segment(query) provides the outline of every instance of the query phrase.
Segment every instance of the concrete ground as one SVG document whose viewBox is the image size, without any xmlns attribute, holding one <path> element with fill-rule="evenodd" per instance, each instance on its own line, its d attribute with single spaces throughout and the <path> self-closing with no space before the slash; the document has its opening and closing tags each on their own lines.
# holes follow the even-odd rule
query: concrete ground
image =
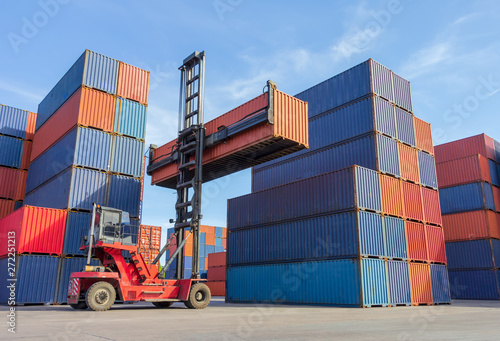
<svg viewBox="0 0 500 341">
<path fill-rule="evenodd" d="M 225 304 L 222 298 L 214 298 L 208 308 L 199 311 L 186 309 L 183 304 L 176 303 L 169 309 L 158 309 L 147 303 L 131 304 L 117 304 L 108 312 L 77 311 L 67 306 L 16 306 L 16 334 L 9 333 L 7 323 L 1 323 L 0 339 L 43 340 L 260 340 L 500 340 L 500 301 L 453 301 L 453 305 L 383 308 L 349 308 L 294 306 L 275 306 L 240 304 Z M 9 307 L 0 306 L 4 321 L 8 321 L 6 314 Z"/>
</svg>

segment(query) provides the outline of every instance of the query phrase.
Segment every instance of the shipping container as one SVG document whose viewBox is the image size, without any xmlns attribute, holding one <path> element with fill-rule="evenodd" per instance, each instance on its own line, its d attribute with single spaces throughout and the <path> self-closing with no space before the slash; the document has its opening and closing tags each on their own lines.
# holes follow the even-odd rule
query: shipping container
<svg viewBox="0 0 500 341">
<path fill-rule="evenodd" d="M 397 141 L 388 137 L 378 134 L 371 135 L 359 138 L 321 150 L 310 152 L 299 157 L 290 159 L 259 170 L 255 167 L 252 173 L 252 192 L 268 189 L 273 187 L 319 175 L 325 173 L 351 166 L 355 164 L 370 169 L 398 176 L 400 175 Z"/>
<path fill-rule="evenodd" d="M 225 238 L 224 233 L 224 228 L 222 227 L 215 227 L 215 237 L 218 238 Z"/>
<path fill-rule="evenodd" d="M 227 271 L 226 292 L 226 301 L 233 303 L 255 302 L 308 304 L 321 305 L 357 306 L 365 307 L 388 305 L 387 274 L 385 261 L 380 259 L 342 259 L 338 260 L 310 261 L 295 263 L 285 263 L 229 267 Z"/>
<path fill-rule="evenodd" d="M 206 284 L 209 288 L 211 292 L 211 296 L 225 296 L 225 281 L 208 281 L 210 282 L 206 282 Z"/>
<path fill-rule="evenodd" d="M 500 270 L 460 270 L 456 271 L 450 270 L 449 274 L 451 297 L 455 299 L 497 300 L 500 299 Z"/>
<path fill-rule="evenodd" d="M 447 214 L 486 209 L 495 210 L 495 205 L 493 196 L 492 187 L 489 183 L 483 182 L 473 183 L 440 189 L 439 194 L 442 214 L 445 215 Z"/>
<path fill-rule="evenodd" d="M 491 186 L 493 197 L 494 204 L 495 208 L 496 211 L 500 211 L 500 188 L 499 188 L 495 186 Z"/>
<path fill-rule="evenodd" d="M 389 215 L 400 217 L 404 217 L 404 209 L 403 204 L 401 184 L 401 180 L 393 177 L 381 174 L 380 177 L 380 183 L 382 199 L 382 206 L 384 214 Z"/>
<path fill-rule="evenodd" d="M 419 166 L 417 154 L 417 150 L 411 147 L 400 143 L 398 145 L 400 166 L 401 172 L 401 178 L 405 180 L 414 182 L 415 183 L 420 183 Z"/>
<path fill-rule="evenodd" d="M 442 228 L 440 227 L 426 225 L 425 228 L 427 246 L 428 254 L 428 260 L 433 263 L 439 263 L 446 264 L 446 254 L 445 247 L 444 234 Z"/>
<path fill-rule="evenodd" d="M 494 144 L 495 154 L 495 158 L 496 162 L 499 162 L 500 164 L 500 142 L 499 142 L 495 140 L 493 140 Z"/>
<path fill-rule="evenodd" d="M 378 212 L 382 211 L 379 174 L 374 171 L 357 166 L 348 168 L 299 181 L 267 190 L 254 193 L 228 200 L 228 230 L 273 223 L 286 219 L 293 219 L 332 212 L 358 209 L 368 209 Z"/>
<path fill-rule="evenodd" d="M 412 301 L 413 305 L 426 304 L 433 304 L 432 287 L 430 272 L 430 265 L 422 263 L 409 263 L 411 285 Z"/>
<path fill-rule="evenodd" d="M 140 193 L 141 187 L 139 179 L 118 175 L 109 175 L 108 183 L 109 183 L 107 206 L 122 210 L 128 212 L 131 217 L 137 218 L 139 217 L 140 197 Z"/>
<path fill-rule="evenodd" d="M 420 183 L 426 186 L 438 189 L 437 188 L 438 186 L 436 171 L 435 161 L 433 156 L 422 151 L 418 151 L 419 175 L 420 173 Z"/>
<path fill-rule="evenodd" d="M 0 229 L 2 232 L 0 235 L 0 257 L 8 255 L 9 246 L 14 246 L 9 241 L 14 240 L 16 253 L 42 253 L 56 255 L 61 255 L 63 247 L 64 235 L 66 223 L 66 211 L 40 207 L 23 206 L 23 207 L 0 220 Z M 15 235 L 15 239 L 11 240 L 11 235 Z"/>
<path fill-rule="evenodd" d="M 76 90 L 82 86 L 93 88 L 112 94 L 116 94 L 117 81 L 118 75 L 118 61 L 100 54 L 87 50 L 83 54 L 58 82 L 42 101 L 38 107 L 38 115 L 36 127 L 37 130 L 61 107 Z"/>
<path fill-rule="evenodd" d="M 429 224 L 442 225 L 442 219 L 440 206 L 439 195 L 438 191 L 433 189 L 425 188 L 421 188 L 423 208 L 424 210 L 424 218 L 425 222 L 429 223 Z"/>
<path fill-rule="evenodd" d="M 17 169 L 21 168 L 22 162 L 24 141 L 20 139 L 7 136 L 3 135 L 0 135 L 0 166 L 15 168 Z"/>
<path fill-rule="evenodd" d="M 141 69 L 125 63 L 121 62 L 119 64 L 118 82 L 117 95 L 126 98 L 131 99 L 145 105 L 149 104 L 148 103 L 150 72 Z"/>
<path fill-rule="evenodd" d="M 23 138 L 26 140 L 33 141 L 34 135 L 35 134 L 36 122 L 37 115 L 38 114 L 29 112 L 28 116 L 28 120 L 25 137 Z"/>
<path fill-rule="evenodd" d="M 427 261 L 428 257 L 426 234 L 425 226 L 423 224 L 414 222 L 406 221 L 406 231 L 408 247 L 408 256 L 410 260 Z"/>
<path fill-rule="evenodd" d="M 28 172 L 24 170 L 20 170 L 19 172 L 19 176 L 18 180 L 16 197 L 18 201 L 24 201 L 26 188 L 27 178 Z"/>
<path fill-rule="evenodd" d="M 406 218 L 414 220 L 423 221 L 424 217 L 423 205 L 421 191 L 421 187 L 418 185 L 404 181 L 402 181 L 402 187 L 404 207 L 405 214 Z"/>
<path fill-rule="evenodd" d="M 225 268 L 226 264 L 226 252 L 221 252 L 217 253 L 213 253 L 208 255 L 208 267 L 224 266 Z"/>
<path fill-rule="evenodd" d="M 1 219 L 7 216 L 12 213 L 15 209 L 15 201 L 8 199 L 1 199 L 0 197 L 0 219 Z"/>
<path fill-rule="evenodd" d="M 30 141 L 24 141 L 23 144 L 23 151 L 21 163 L 21 169 L 26 170 L 28 170 L 30 165 L 30 161 L 33 143 Z"/>
<path fill-rule="evenodd" d="M 384 237 L 385 237 L 386 253 L 387 257 L 391 259 L 408 259 L 407 237 L 406 234 L 405 221 L 401 219 L 392 217 L 383 217 Z"/>
<path fill-rule="evenodd" d="M 448 273 L 446 265 L 435 264 L 431 264 L 430 269 L 432 289 L 433 303 L 436 304 L 442 304 L 451 303 L 450 290 L 450 283 L 448 277 Z"/>
<path fill-rule="evenodd" d="M 258 264 L 291 261 L 338 258 L 351 258 L 359 255 L 385 257 L 384 240 L 384 234 L 382 224 L 382 218 L 379 214 L 361 211 L 353 211 L 344 213 L 313 217 L 282 222 L 276 222 L 272 225 L 260 226 L 255 228 L 235 230 L 228 234 L 227 264 L 231 266 L 239 264 Z"/>
<path fill-rule="evenodd" d="M 139 247 L 146 248 L 153 250 L 161 250 L 161 226 L 141 225 L 139 227 Z"/>
<path fill-rule="evenodd" d="M 119 98 L 116 101 L 116 105 L 113 131 L 119 134 L 132 137 L 139 139 L 144 140 L 146 127 L 146 115 L 147 107 L 141 104 L 130 100 Z"/>
<path fill-rule="evenodd" d="M 15 277 L 10 276 L 11 266 L 12 262 L 7 258 L 0 258 L 0 284 L 3 288 L 0 291 L 0 302 L 4 304 L 12 303 L 16 305 L 41 303 L 50 304 L 54 302 L 55 291 L 57 282 L 57 275 L 59 258 L 46 255 L 18 255 L 15 259 Z M 11 291 L 6 289 L 12 284 L 12 278 L 16 279 L 14 292 L 15 300 L 14 302 L 9 301 Z"/>
<path fill-rule="evenodd" d="M 16 201 L 23 200 L 24 196 L 23 188 L 25 187 L 26 181 L 26 171 L 19 170 L 11 168 L 0 167 L 0 198 L 9 199 Z"/>
<path fill-rule="evenodd" d="M 130 175 L 139 178 L 143 176 L 142 172 L 143 168 L 144 142 L 131 138 L 123 136 L 113 136 L 111 170 L 111 172 L 126 175 Z"/>
<path fill-rule="evenodd" d="M 416 143 L 417 148 L 430 154 L 434 156 L 434 148 L 432 140 L 432 134 L 431 127 L 430 123 L 428 123 L 420 119 L 413 115 L 415 131 Z"/>
<path fill-rule="evenodd" d="M 73 257 L 71 258 L 61 258 L 59 261 L 59 268 L 57 278 L 57 288 L 55 292 L 55 298 L 54 303 L 60 304 L 67 302 L 67 295 L 69 284 L 69 280 L 72 273 L 76 272 L 80 272 L 84 270 L 87 263 L 87 257 Z M 95 259 L 91 259 L 90 265 L 95 266 L 100 265 L 99 260 Z"/>
<path fill-rule="evenodd" d="M 206 149 L 203 154 L 203 178 L 204 182 L 224 176 L 235 172 L 308 147 L 308 132 L 307 103 L 299 100 L 275 89 L 273 96 L 273 124 L 263 123 L 234 136 L 230 139 L 211 148 Z M 253 113 L 265 111 L 269 104 L 267 92 L 205 124 L 206 136 L 215 133 L 223 126 L 229 126 L 238 122 L 242 123 L 253 117 Z M 153 172 L 152 177 L 152 184 L 175 189 L 177 183 L 178 167 L 177 163 L 171 163 Z M 177 143 L 177 139 L 159 148 L 154 151 L 154 158 L 159 162 L 172 152 L 172 147 Z M 254 151 L 259 150 L 258 156 Z"/>
<path fill-rule="evenodd" d="M 394 90 L 394 100 L 397 106 L 403 108 L 409 112 L 412 112 L 412 106 L 411 93 L 410 82 L 394 73 L 392 73 L 393 86 Z"/>
<path fill-rule="evenodd" d="M 27 182 L 27 194 L 65 170 L 69 167 L 81 167 L 105 171 L 109 171 L 111 154 L 112 136 L 108 133 L 93 129 L 80 127 L 76 127 L 70 132 L 42 154 L 31 164 Z"/>
<path fill-rule="evenodd" d="M 81 88 L 58 110 L 54 114 L 35 134 L 32 154 L 30 159 L 33 161 L 61 138 L 78 125 L 97 129 L 108 132 L 113 132 L 116 99 L 111 95 L 99 91 L 86 88 Z"/>
<path fill-rule="evenodd" d="M 497 166 L 494 160 L 488 160 L 489 165 L 489 169 L 491 177 L 491 183 L 496 186 L 500 186 L 499 174 L 498 174 L 497 170 Z"/>
<path fill-rule="evenodd" d="M 401 142 L 414 147 L 416 146 L 415 133 L 414 123 L 412 114 L 406 111 L 399 108 L 395 108 L 396 116 L 397 130 L 398 140 Z"/>
<path fill-rule="evenodd" d="M 207 280 L 210 281 L 225 281 L 226 279 L 226 268 L 224 267 L 210 267 L 207 272 Z"/>
<path fill-rule="evenodd" d="M 500 268 L 500 241 L 495 239 L 485 239 L 481 240 L 472 240 L 468 241 L 446 242 L 446 251 L 448 262 L 448 267 L 450 270 L 469 269 L 493 269 Z"/>
<path fill-rule="evenodd" d="M 84 250 L 80 250 L 80 248 L 84 243 L 84 236 L 88 234 L 91 222 L 91 213 L 83 212 L 72 211 L 68 211 L 67 214 L 66 227 L 64 236 L 63 251 L 63 255 L 78 255 L 82 256 L 85 255 Z"/>
<path fill-rule="evenodd" d="M 24 139 L 26 135 L 29 113 L 28 111 L 0 104 L 0 134 L 19 138 Z"/>
<path fill-rule="evenodd" d="M 390 260 L 387 263 L 387 272 L 389 292 L 389 297 L 390 305 L 394 306 L 401 305 L 407 305 L 407 306 L 412 304 L 411 293 L 410 279 L 409 268 L 408 263 L 404 261 Z"/>
<path fill-rule="evenodd" d="M 456 241 L 495 238 L 500 239 L 500 223 L 498 219 L 499 214 L 488 210 L 481 210 L 477 211 L 472 211 L 468 212 L 451 214 L 443 216 L 443 228 L 446 241 Z"/>
<path fill-rule="evenodd" d="M 493 139 L 484 134 L 478 135 L 451 142 L 435 146 L 435 151 L 436 163 L 440 163 L 474 155 L 480 154 L 490 159 L 494 160 L 496 159 L 494 141 Z"/>
<path fill-rule="evenodd" d="M 465 184 L 480 181 L 492 182 L 489 166 L 487 158 L 479 154 L 436 164 L 437 176 L 439 188 L 443 188 Z"/>
<path fill-rule="evenodd" d="M 333 77 L 314 86 L 296 95 L 297 98 L 309 103 L 309 118 L 333 109 L 371 94 L 375 94 L 392 102 L 394 99 L 392 81 L 392 72 L 380 64 L 371 59 L 362 63 Z"/>
</svg>

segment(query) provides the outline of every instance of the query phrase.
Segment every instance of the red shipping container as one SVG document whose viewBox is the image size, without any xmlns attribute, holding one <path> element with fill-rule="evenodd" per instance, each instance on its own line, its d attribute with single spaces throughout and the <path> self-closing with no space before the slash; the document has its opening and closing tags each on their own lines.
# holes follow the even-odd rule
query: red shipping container
<svg viewBox="0 0 500 341">
<path fill-rule="evenodd" d="M 404 181 L 402 183 L 402 187 L 404 206 L 404 210 L 406 218 L 421 221 L 423 221 L 424 217 L 421 190 L 421 186 Z"/>
<path fill-rule="evenodd" d="M 31 163 L 40 155 L 78 124 L 87 127 L 96 128 L 108 132 L 112 132 L 114 127 L 114 122 L 116 101 L 116 97 L 103 92 L 83 87 L 78 90 L 39 128 L 34 137 L 31 155 Z"/>
<path fill-rule="evenodd" d="M 410 278 L 411 286 L 412 303 L 415 305 L 422 304 L 432 304 L 433 302 L 432 289 L 430 273 L 430 265 L 421 263 L 409 263 Z"/>
<path fill-rule="evenodd" d="M 4 199 L 0 199 L 0 219 L 1 219 L 9 215 L 13 212 L 14 212 L 15 206 L 15 202 L 12 200 Z M 0 229 L 0 240 L 3 233 Z"/>
<path fill-rule="evenodd" d="M 308 147 L 308 104 L 277 90 L 274 93 L 274 111 L 273 124 L 263 123 L 246 130 L 223 143 L 203 151 L 203 181 L 206 182 L 276 158 Z M 218 131 L 221 126 L 229 126 L 246 119 L 250 119 L 255 116 L 249 114 L 263 112 L 268 106 L 268 93 L 265 93 L 217 118 L 205 124 L 206 136 Z M 169 164 L 153 172 L 151 184 L 171 188 L 175 188 L 177 182 L 178 164 Z M 155 150 L 154 157 L 158 162 L 162 160 L 161 156 L 168 155 L 178 140 L 174 140 Z M 255 150 L 259 150 L 265 157 L 256 157 Z"/>
<path fill-rule="evenodd" d="M 32 145 L 33 145 L 31 141 L 24 141 L 23 151 L 21 165 L 21 169 L 26 170 L 28 170 L 30 164 L 30 160 L 32 149 Z"/>
<path fill-rule="evenodd" d="M 21 169 L 18 173 L 18 180 L 17 185 L 16 198 L 15 196 L 16 201 L 23 201 L 25 197 L 25 192 L 28 172 Z"/>
<path fill-rule="evenodd" d="M 499 214 L 488 210 L 480 210 L 478 211 L 474 211 L 452 214 L 443 216 L 443 226 L 445 241 L 460 241 L 480 239 L 493 238 L 500 239 L 500 223 Z"/>
<path fill-rule="evenodd" d="M 380 174 L 380 179 L 381 184 L 382 204 L 384 214 L 400 217 L 404 217 L 404 213 L 402 193 L 401 186 L 401 180 L 385 175 Z"/>
<path fill-rule="evenodd" d="M 36 113 L 33 113 L 29 112 L 28 117 L 27 127 L 25 136 L 25 140 L 29 140 L 32 141 L 34 137 L 36 125 L 36 117 L 37 117 Z"/>
<path fill-rule="evenodd" d="M 406 221 L 406 229 L 408 248 L 408 256 L 410 260 L 414 260 L 427 261 L 428 257 L 426 233 L 424 225 L 420 223 Z"/>
<path fill-rule="evenodd" d="M 208 257 L 209 267 L 221 267 L 219 266 L 225 267 L 226 265 L 226 252 L 217 252 L 219 253 L 214 253 L 208 254 Z"/>
<path fill-rule="evenodd" d="M 426 222 L 431 224 L 442 225 L 442 219 L 440 205 L 439 194 L 437 190 L 426 188 L 421 188 L 422 195 L 422 199 L 424 210 L 424 216 Z"/>
<path fill-rule="evenodd" d="M 120 62 L 118 79 L 117 96 L 133 100 L 145 105 L 148 105 L 148 99 L 150 75 L 150 72 L 141 69 L 122 62 Z"/>
<path fill-rule="evenodd" d="M 20 170 L 9 168 L 4 167 L 0 167 L 0 198 L 18 200 L 17 197 L 19 178 Z"/>
<path fill-rule="evenodd" d="M 428 254 L 428 258 L 430 262 L 446 264 L 446 257 L 444 235 L 442 227 L 431 226 L 427 225 L 425 228 L 426 230 L 426 234 Z"/>
<path fill-rule="evenodd" d="M 15 249 L 17 253 L 40 253 L 57 255 L 61 255 L 63 246 L 66 221 L 67 211 L 47 208 L 27 206 L 24 206 L 8 216 L 0 220 L 0 250 L 0 256 L 6 256 L 8 253 L 8 242 L 10 234 L 15 234 Z"/>
<path fill-rule="evenodd" d="M 225 239 L 223 239 L 223 245 L 224 249 L 227 249 L 227 240 Z"/>
<path fill-rule="evenodd" d="M 145 248 L 155 250 L 160 250 L 161 246 L 161 226 L 139 225 L 139 246 Z"/>
<path fill-rule="evenodd" d="M 499 188 L 495 186 L 491 186 L 492 188 L 493 195 L 495 207 L 495 211 L 499 212 L 500 210 L 500 188 Z"/>
<path fill-rule="evenodd" d="M 208 281 L 206 283 L 209 288 L 211 292 L 211 296 L 225 296 L 225 281 Z"/>
<path fill-rule="evenodd" d="M 401 174 L 402 179 L 411 181 L 417 183 L 420 181 L 419 173 L 418 154 L 416 149 L 411 147 L 404 144 L 398 143 L 400 164 Z"/>
<path fill-rule="evenodd" d="M 414 116 L 413 115 L 414 121 L 415 132 L 416 140 L 416 144 L 418 149 L 422 150 L 431 154 L 432 156 L 434 153 L 434 148 L 432 140 L 432 136 L 431 127 L 430 123 L 428 123 Z"/>
<path fill-rule="evenodd" d="M 210 281 L 225 281 L 226 279 L 226 267 L 224 266 L 220 266 L 216 267 L 210 266 L 207 271 L 207 280 Z"/>
<path fill-rule="evenodd" d="M 445 162 L 478 154 L 480 154 L 490 159 L 495 160 L 495 153 L 494 140 L 486 135 L 483 134 L 478 135 L 451 142 L 436 146 L 435 147 L 435 159 L 436 163 Z"/>
<path fill-rule="evenodd" d="M 485 181 L 491 183 L 491 178 L 488 159 L 480 154 L 470 156 L 436 164 L 436 168 L 439 188 L 443 188 L 453 186 L 479 181 Z"/>
</svg>

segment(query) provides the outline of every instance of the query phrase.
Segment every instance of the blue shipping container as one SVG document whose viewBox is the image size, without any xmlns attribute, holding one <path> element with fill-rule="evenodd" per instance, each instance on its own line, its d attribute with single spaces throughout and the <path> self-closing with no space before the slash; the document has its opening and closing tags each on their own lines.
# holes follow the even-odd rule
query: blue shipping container
<svg viewBox="0 0 500 341">
<path fill-rule="evenodd" d="M 476 240 L 452 242 L 446 242 L 446 250 L 448 265 L 449 270 L 467 269 L 491 269 L 500 268 L 500 241 L 495 239 L 485 239 L 481 240 Z"/>
<path fill-rule="evenodd" d="M 387 275 L 385 261 L 380 259 L 342 259 L 319 261 L 229 267 L 227 271 L 226 292 L 226 300 L 233 303 L 258 302 L 335 305 L 344 306 L 357 306 L 388 305 Z"/>
<path fill-rule="evenodd" d="M 111 172 L 138 177 L 142 177 L 144 149 L 144 142 L 132 138 L 121 136 L 113 136 L 112 156 L 111 167 Z"/>
<path fill-rule="evenodd" d="M 225 250 L 226 249 L 222 246 L 215 246 L 215 253 L 224 252 Z"/>
<path fill-rule="evenodd" d="M 20 139 L 7 136 L 3 135 L 0 135 L 0 166 L 20 169 L 21 167 L 24 141 Z"/>
<path fill-rule="evenodd" d="M 146 127 L 146 113 L 147 107 L 137 102 L 122 98 L 118 98 L 116 104 L 114 124 L 114 132 L 139 139 L 144 140 Z"/>
<path fill-rule="evenodd" d="M 361 211 L 352 211 L 343 213 L 276 223 L 275 224 L 253 228 L 236 230 L 228 234 L 227 247 L 227 265 L 273 263 L 281 261 L 292 261 L 337 258 L 351 258 L 359 256 L 385 256 L 382 223 L 382 218 L 380 214 Z"/>
<path fill-rule="evenodd" d="M 388 137 L 377 134 L 366 136 L 324 149 L 308 153 L 296 158 L 294 158 L 257 170 L 255 167 L 252 173 L 252 192 L 256 192 L 285 184 L 319 175 L 328 172 L 356 165 L 374 170 L 380 171 L 398 176 L 400 175 L 399 158 L 397 141 Z"/>
<path fill-rule="evenodd" d="M 128 212 L 130 216 L 135 218 L 139 217 L 140 198 L 141 190 L 141 184 L 139 179 L 117 175 L 109 175 L 108 183 L 109 183 L 107 206 L 122 210 Z"/>
<path fill-rule="evenodd" d="M 422 151 L 418 151 L 418 158 L 419 168 L 420 180 L 421 184 L 437 189 L 438 187 L 436 171 L 435 160 L 433 156 Z"/>
<path fill-rule="evenodd" d="M 401 108 L 396 108 L 396 114 L 397 130 L 398 140 L 402 142 L 410 145 L 414 148 L 416 144 L 415 135 L 415 130 L 414 126 L 413 115 L 404 110 L 400 109 Z"/>
<path fill-rule="evenodd" d="M 412 106 L 411 93 L 410 82 L 394 73 L 392 73 L 394 93 L 394 100 L 396 105 L 407 110 L 407 111 L 412 112 Z"/>
<path fill-rule="evenodd" d="M 496 186 L 500 186 L 499 174 L 498 173 L 497 169 L 497 165 L 495 162 L 495 161 L 488 159 L 489 164 L 489 168 L 491 177 L 492 184 Z"/>
<path fill-rule="evenodd" d="M 63 255 L 85 255 L 84 251 L 79 249 L 83 244 L 83 236 L 88 233 L 91 222 L 91 213 L 70 211 L 67 214 L 67 219 L 66 224 L 64 241 L 63 248 Z"/>
<path fill-rule="evenodd" d="M 80 272 L 84 270 L 87 263 L 87 257 L 74 257 L 72 258 L 61 258 L 59 261 L 59 269 L 57 281 L 57 288 L 55 298 L 55 303 L 61 304 L 67 302 L 67 296 L 69 284 L 69 280 L 72 273 L 76 272 Z M 96 266 L 100 264 L 99 260 L 95 259 L 92 259 L 90 265 L 92 266 Z"/>
<path fill-rule="evenodd" d="M 432 291 L 433 299 L 433 303 L 438 304 L 449 303 L 451 302 L 450 291 L 450 283 L 448 277 L 448 273 L 446 265 L 432 264 L 430 266 L 431 277 Z"/>
<path fill-rule="evenodd" d="M 110 166 L 111 148 L 112 136 L 108 133 L 93 129 L 80 127 L 76 127 L 31 163 L 27 180 L 26 193 L 30 192 L 63 171 L 72 166 L 82 167 L 101 170 L 108 171 Z"/>
<path fill-rule="evenodd" d="M 228 230 L 274 223 L 288 219 L 291 220 L 304 217 L 340 211 L 348 211 L 359 208 L 372 210 L 378 212 L 382 211 L 381 200 L 380 181 L 378 172 L 357 166 L 328 173 L 277 187 L 228 200 Z"/>
<path fill-rule="evenodd" d="M 98 89 L 112 94 L 116 94 L 119 62 L 113 59 L 89 50 L 86 50 L 75 63 L 58 82 L 42 101 L 38 107 L 38 113 L 36 127 L 37 130 L 58 110 L 75 91 L 83 85 L 92 88 Z"/>
<path fill-rule="evenodd" d="M 208 257 L 208 254 L 216 253 L 216 247 L 212 245 L 206 245 L 206 249 L 207 255 L 206 257 Z"/>
<path fill-rule="evenodd" d="M 494 146 L 495 150 L 496 162 L 499 162 L 500 164 L 500 142 L 499 142 L 495 140 L 494 141 Z"/>
<path fill-rule="evenodd" d="M 224 237 L 223 232 L 223 227 L 215 227 L 215 237 L 218 238 L 222 238 Z"/>
<path fill-rule="evenodd" d="M 16 277 L 15 288 L 15 304 L 40 303 L 44 303 L 48 304 L 54 302 L 57 279 L 59 258 L 45 255 L 17 255 L 15 262 L 15 277 L 9 277 L 9 271 L 10 267 L 8 258 L 0 258 L 0 284 L 3 288 L 0 291 L 0 303 L 8 304 L 10 293 L 9 287 L 12 283 L 11 279 Z"/>
<path fill-rule="evenodd" d="M 409 267 L 407 262 L 403 261 L 388 260 L 387 263 L 387 272 L 389 287 L 389 298 L 390 304 L 394 306 L 399 305 L 411 305 L 412 303 L 410 282 Z"/>
<path fill-rule="evenodd" d="M 408 258 L 407 245 L 407 241 L 405 223 L 403 219 L 385 216 L 383 219 L 384 233 L 386 249 L 386 254 L 388 258 L 397 258 L 406 259 Z"/>
<path fill-rule="evenodd" d="M 495 210 L 495 205 L 493 197 L 492 188 L 490 184 L 485 182 L 478 182 L 440 189 L 439 193 L 441 210 L 442 214 L 447 214 L 486 209 Z"/>
<path fill-rule="evenodd" d="M 19 109 L 4 105 L 0 104 L 0 134 L 7 135 L 24 139 L 26 136 L 27 125 L 28 123 L 29 112 L 25 110 Z"/>
<path fill-rule="evenodd" d="M 451 299 L 477 299 L 496 300 L 500 299 L 499 270 L 450 270 L 449 273 Z"/>
</svg>

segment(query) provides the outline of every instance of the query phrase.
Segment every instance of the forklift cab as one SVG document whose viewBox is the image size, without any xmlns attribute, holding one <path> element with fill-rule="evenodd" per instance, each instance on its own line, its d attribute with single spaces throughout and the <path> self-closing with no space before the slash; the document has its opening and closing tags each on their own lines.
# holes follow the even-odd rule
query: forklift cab
<svg viewBox="0 0 500 341">
<path fill-rule="evenodd" d="M 92 240 L 94 245 L 100 242 L 108 244 L 112 244 L 116 242 L 125 245 L 131 245 L 133 246 L 137 244 L 138 236 L 137 226 L 132 226 L 130 223 L 129 213 L 117 209 L 101 206 L 97 206 L 93 220 L 93 236 Z"/>
</svg>

